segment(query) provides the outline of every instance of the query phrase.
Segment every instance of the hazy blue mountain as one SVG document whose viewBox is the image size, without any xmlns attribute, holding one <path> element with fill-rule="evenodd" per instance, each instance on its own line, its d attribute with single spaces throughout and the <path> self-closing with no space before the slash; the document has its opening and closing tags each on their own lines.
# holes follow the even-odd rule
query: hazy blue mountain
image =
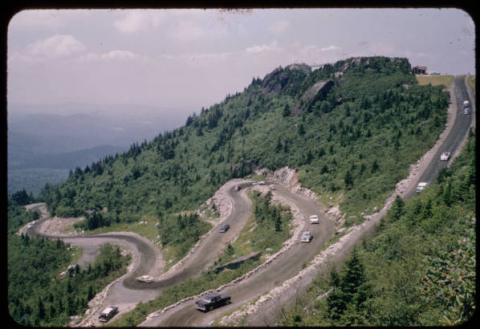
<svg viewBox="0 0 480 329">
<path fill-rule="evenodd" d="M 78 103 L 67 103 L 69 104 L 36 105 L 9 104 L 7 125 L 8 131 L 8 191 L 11 193 L 30 186 L 29 191 L 36 191 L 47 182 L 56 183 L 65 180 L 67 171 L 78 166 L 82 168 L 110 155 L 127 150 L 131 144 L 150 140 L 163 131 L 175 129 L 183 124 L 187 116 L 183 111 L 175 111 L 177 115 L 165 114 L 173 111 L 136 105 L 124 105 L 106 106 Z M 21 176 L 28 176 L 28 183 Z"/>
</svg>

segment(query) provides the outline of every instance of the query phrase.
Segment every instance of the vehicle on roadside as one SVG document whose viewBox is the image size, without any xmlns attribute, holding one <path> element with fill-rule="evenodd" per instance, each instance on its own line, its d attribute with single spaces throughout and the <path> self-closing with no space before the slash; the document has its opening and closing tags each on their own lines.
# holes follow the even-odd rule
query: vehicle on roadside
<svg viewBox="0 0 480 329">
<path fill-rule="evenodd" d="M 234 189 L 235 192 L 237 192 L 241 190 L 241 186 L 237 185 L 236 185 Z"/>
<path fill-rule="evenodd" d="M 464 111 L 464 115 L 469 115 L 470 113 L 470 109 L 469 108 L 465 108 Z"/>
<path fill-rule="evenodd" d="M 314 215 L 310 216 L 310 223 L 313 224 L 318 224 L 319 222 L 319 220 L 318 215 Z"/>
<path fill-rule="evenodd" d="M 142 275 L 144 276 L 137 277 L 136 280 L 140 282 L 142 282 L 149 283 L 154 282 L 154 278 L 152 276 L 146 275 Z"/>
<path fill-rule="evenodd" d="M 272 190 L 276 190 L 275 184 L 274 186 L 273 184 L 268 187 Z"/>
<path fill-rule="evenodd" d="M 225 233 L 230 227 L 230 225 L 226 224 L 225 224 L 221 226 L 219 230 L 220 233 Z"/>
<path fill-rule="evenodd" d="M 301 238 L 301 242 L 308 243 L 313 239 L 313 236 L 311 232 L 309 231 L 305 231 L 304 233 L 303 231 Z"/>
<path fill-rule="evenodd" d="M 424 188 L 428 186 L 430 184 L 427 182 L 420 182 L 417 186 L 416 191 L 417 193 L 421 192 Z"/>
<path fill-rule="evenodd" d="M 264 181 L 260 181 L 259 180 L 258 185 L 265 185 L 265 182 Z"/>
<path fill-rule="evenodd" d="M 118 307 L 114 306 L 110 306 L 103 310 L 99 317 L 99 321 L 102 322 L 107 322 L 118 313 Z"/>
<path fill-rule="evenodd" d="M 466 100 L 463 102 L 463 106 L 466 107 L 470 106 L 469 105 L 469 101 L 467 100 Z"/>
<path fill-rule="evenodd" d="M 448 161 L 450 157 L 451 153 L 449 152 L 443 152 L 440 157 L 440 160 L 443 161 Z"/>
<path fill-rule="evenodd" d="M 200 310 L 205 312 L 213 310 L 215 308 L 223 306 L 231 303 L 231 297 L 227 295 L 223 295 L 215 293 L 211 293 L 206 295 L 199 300 L 195 302 L 195 305 L 196 309 Z"/>
</svg>

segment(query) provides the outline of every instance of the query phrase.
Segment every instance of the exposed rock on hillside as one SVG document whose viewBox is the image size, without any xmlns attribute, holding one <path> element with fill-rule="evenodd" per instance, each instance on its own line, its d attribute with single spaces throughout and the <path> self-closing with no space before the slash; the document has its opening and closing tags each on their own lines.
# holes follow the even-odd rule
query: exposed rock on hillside
<svg viewBox="0 0 480 329">
<path fill-rule="evenodd" d="M 325 81 L 318 81 L 303 94 L 300 99 L 300 102 L 295 105 L 292 111 L 293 116 L 298 116 L 305 108 L 309 106 L 309 104 L 313 103 L 315 99 L 320 99 L 325 97 L 333 86 L 334 84 L 332 80 Z M 301 107 L 304 103 L 303 108 Z"/>
<path fill-rule="evenodd" d="M 311 72 L 311 67 L 305 64 L 292 64 L 285 68 L 279 67 L 275 69 L 270 73 L 265 76 L 262 83 L 262 90 L 263 94 L 275 93 L 277 94 L 281 91 L 287 86 L 292 86 L 303 81 Z"/>
</svg>

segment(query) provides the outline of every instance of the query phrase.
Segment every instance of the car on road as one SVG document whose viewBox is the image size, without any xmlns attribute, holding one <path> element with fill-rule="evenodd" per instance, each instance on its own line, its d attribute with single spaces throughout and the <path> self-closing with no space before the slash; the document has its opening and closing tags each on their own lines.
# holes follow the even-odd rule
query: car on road
<svg viewBox="0 0 480 329">
<path fill-rule="evenodd" d="M 276 190 L 275 184 L 274 186 L 273 184 L 268 187 L 272 190 Z"/>
<path fill-rule="evenodd" d="M 448 161 L 450 157 L 451 153 L 449 152 L 443 152 L 440 157 L 440 160 L 443 161 Z"/>
<path fill-rule="evenodd" d="M 152 276 L 146 275 L 142 275 L 144 276 L 137 277 L 136 280 L 140 282 L 142 282 L 149 283 L 154 282 L 154 278 Z"/>
<path fill-rule="evenodd" d="M 234 189 L 236 193 L 237 192 L 241 190 L 241 186 L 237 185 L 236 185 Z"/>
<path fill-rule="evenodd" d="M 230 225 L 226 224 L 225 224 L 221 226 L 219 230 L 220 233 L 225 233 L 230 227 Z"/>
<path fill-rule="evenodd" d="M 260 181 L 259 180 L 258 185 L 265 185 L 265 182 L 264 181 Z"/>
<path fill-rule="evenodd" d="M 107 322 L 114 316 L 118 313 L 118 307 L 114 306 L 110 306 L 103 310 L 99 317 L 99 321 L 102 322 Z"/>
<path fill-rule="evenodd" d="M 195 302 L 195 305 L 196 309 L 200 310 L 205 312 L 213 310 L 215 308 L 223 306 L 231 303 L 231 297 L 227 295 L 223 295 L 215 293 L 211 293 L 206 295 L 201 299 Z"/>
<path fill-rule="evenodd" d="M 301 242 L 309 243 L 313 238 L 313 236 L 311 232 L 309 231 L 305 231 L 304 233 L 303 231 L 301 238 Z"/>
<path fill-rule="evenodd" d="M 469 108 L 465 108 L 464 111 L 464 115 L 469 115 L 470 113 L 470 109 Z"/>
<path fill-rule="evenodd" d="M 417 193 L 421 192 L 424 188 L 428 186 L 430 184 L 427 182 L 420 182 L 417 186 L 416 191 Z"/>
<path fill-rule="evenodd" d="M 469 105 L 469 101 L 467 100 L 466 100 L 463 102 L 463 106 L 466 107 L 470 106 Z"/>
<path fill-rule="evenodd" d="M 318 215 L 314 215 L 310 216 L 310 223 L 313 224 L 318 224 L 319 222 L 319 220 Z"/>
</svg>

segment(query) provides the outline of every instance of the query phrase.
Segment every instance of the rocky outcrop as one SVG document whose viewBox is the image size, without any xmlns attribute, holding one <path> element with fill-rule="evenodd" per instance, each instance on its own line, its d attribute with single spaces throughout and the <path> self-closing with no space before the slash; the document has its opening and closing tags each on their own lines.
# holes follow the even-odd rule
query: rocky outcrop
<svg viewBox="0 0 480 329">
<path fill-rule="evenodd" d="M 284 68 L 280 67 L 275 69 L 270 73 L 265 76 L 262 83 L 262 94 L 268 94 L 273 93 L 277 94 L 286 88 L 288 89 L 289 85 L 294 85 L 300 83 L 311 73 L 311 67 L 305 64 L 292 64 Z"/>
<path fill-rule="evenodd" d="M 297 116 L 301 114 L 305 110 L 309 108 L 315 101 L 320 99 L 324 99 L 335 83 L 331 80 L 327 80 L 325 81 L 318 81 L 312 86 L 301 96 L 300 100 L 294 106 L 292 110 L 292 115 Z"/>
</svg>

